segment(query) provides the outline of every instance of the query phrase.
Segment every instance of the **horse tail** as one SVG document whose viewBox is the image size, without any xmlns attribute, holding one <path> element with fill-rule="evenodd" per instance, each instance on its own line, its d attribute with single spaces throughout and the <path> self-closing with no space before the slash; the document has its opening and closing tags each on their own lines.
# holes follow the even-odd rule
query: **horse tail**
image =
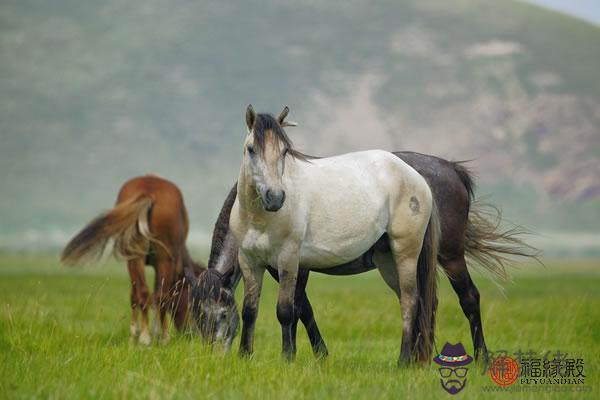
<svg viewBox="0 0 600 400">
<path fill-rule="evenodd" d="M 467 257 L 475 261 L 479 265 L 491 272 L 493 277 L 497 277 L 503 280 L 507 280 L 508 274 L 504 265 L 512 263 L 512 257 L 521 257 L 530 258 L 540 262 L 539 257 L 540 253 L 538 249 L 526 243 L 520 236 L 533 234 L 522 226 L 512 224 L 502 219 L 502 213 L 496 206 L 476 200 L 471 203 L 465 234 L 465 250 Z"/>
<path fill-rule="evenodd" d="M 468 161 L 456 161 L 451 163 L 455 171 L 466 190 L 469 196 L 469 201 L 473 201 L 475 189 L 475 184 L 472 172 L 469 169 L 465 164 Z"/>
<path fill-rule="evenodd" d="M 437 303 L 437 257 L 441 233 L 441 229 L 437 205 L 432 197 L 432 210 L 428 225 L 425 234 L 421 251 L 418 258 L 417 269 L 417 289 L 418 295 L 417 310 L 413 327 L 413 348 L 415 352 L 417 361 L 426 362 L 430 361 L 431 356 L 434 344 L 435 322 Z"/>
<path fill-rule="evenodd" d="M 494 277 L 506 280 L 508 276 L 505 266 L 511 262 L 511 257 L 524 257 L 533 259 L 539 262 L 540 251 L 519 238 L 524 235 L 529 235 L 533 233 L 522 226 L 511 224 L 502 219 L 501 211 L 496 207 L 480 200 L 476 200 L 474 195 L 475 185 L 472 174 L 463 162 L 453 162 L 453 167 L 469 196 L 469 211 L 465 234 L 465 252 L 468 259 L 476 262 L 471 265 L 481 266 L 490 272 Z"/>
<path fill-rule="evenodd" d="M 113 255 L 118 258 L 130 259 L 140 257 L 145 257 L 149 249 L 150 243 L 155 243 L 167 249 L 163 243 L 152 236 L 149 227 L 149 213 L 153 205 L 153 200 L 144 194 L 136 198 L 119 203 L 112 209 L 98 216 L 83 228 L 66 246 L 61 255 L 61 262 L 70 265 L 75 265 L 81 262 L 100 257 L 108 242 L 111 238 L 114 242 L 113 249 Z"/>
</svg>

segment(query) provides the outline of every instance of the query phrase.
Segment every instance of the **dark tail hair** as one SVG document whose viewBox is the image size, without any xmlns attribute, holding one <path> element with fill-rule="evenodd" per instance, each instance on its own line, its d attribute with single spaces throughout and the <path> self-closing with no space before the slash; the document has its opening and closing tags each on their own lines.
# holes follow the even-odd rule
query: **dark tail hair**
<svg viewBox="0 0 600 400">
<path fill-rule="evenodd" d="M 429 362 L 430 360 L 434 344 L 435 322 L 435 317 L 437 305 L 437 257 L 441 232 L 440 224 L 437 206 L 434 199 L 433 200 L 430 219 L 427 227 L 417 265 L 417 283 L 418 297 L 417 310 L 413 324 L 413 350 L 416 355 L 416 360 L 422 362 Z"/>
<path fill-rule="evenodd" d="M 524 257 L 533 259 L 539 262 L 539 250 L 523 241 L 520 236 L 532 234 L 528 229 L 518 225 L 510 224 L 503 220 L 501 212 L 496 206 L 476 200 L 471 203 L 466 230 L 465 250 L 467 257 L 475 261 L 475 265 L 479 265 L 491 272 L 493 277 L 497 277 L 503 280 L 508 280 L 508 275 L 505 266 L 513 261 L 512 257 Z"/>
<path fill-rule="evenodd" d="M 110 210 L 94 219 L 79 232 L 66 246 L 61 255 L 61 262 L 69 265 L 73 265 L 99 257 L 110 239 L 114 240 L 113 255 L 119 258 L 128 259 L 145 256 L 151 242 L 158 244 L 167 249 L 164 244 L 152 236 L 149 229 L 149 212 L 153 204 L 153 200 L 147 196 L 140 197 L 120 203 Z"/>
<path fill-rule="evenodd" d="M 528 244 L 520 237 L 524 235 L 532 235 L 531 231 L 519 225 L 512 224 L 502 218 L 502 213 L 496 206 L 479 200 L 475 200 L 474 194 L 475 186 L 472 175 L 468 168 L 464 166 L 464 162 L 454 162 L 453 165 L 456 172 L 468 193 L 470 201 L 468 218 L 465 235 L 465 250 L 467 258 L 476 262 L 473 264 L 481 266 L 490 272 L 492 276 L 504 280 L 509 279 L 505 266 L 510 264 L 514 257 L 520 257 L 531 258 L 538 262 L 540 253 L 538 249 Z"/>
</svg>

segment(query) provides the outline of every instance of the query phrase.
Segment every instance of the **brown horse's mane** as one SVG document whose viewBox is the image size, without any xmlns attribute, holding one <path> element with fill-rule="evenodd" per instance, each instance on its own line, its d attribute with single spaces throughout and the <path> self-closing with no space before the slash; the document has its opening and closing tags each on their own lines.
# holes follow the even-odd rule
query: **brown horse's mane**
<svg viewBox="0 0 600 400">
<path fill-rule="evenodd" d="M 286 152 L 294 158 L 304 161 L 308 161 L 311 159 L 318 159 L 319 157 L 308 155 L 295 149 L 291 140 L 287 135 L 285 131 L 275 117 L 269 114 L 264 113 L 260 113 L 256 115 L 253 127 L 254 141 L 257 151 L 264 154 L 266 139 L 266 133 L 269 131 L 273 132 L 272 140 L 275 140 L 276 144 L 283 143 L 284 151 Z"/>
</svg>

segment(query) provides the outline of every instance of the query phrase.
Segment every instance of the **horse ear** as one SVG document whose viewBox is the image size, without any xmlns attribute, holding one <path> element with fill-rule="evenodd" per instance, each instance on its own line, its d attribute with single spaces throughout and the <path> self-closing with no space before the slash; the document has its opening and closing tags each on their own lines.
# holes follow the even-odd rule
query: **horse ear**
<svg viewBox="0 0 600 400">
<path fill-rule="evenodd" d="M 230 305 L 235 303 L 234 298 L 232 292 L 228 289 L 221 287 L 219 291 L 219 301 L 221 304 Z"/>
<path fill-rule="evenodd" d="M 234 274 L 234 268 L 230 268 L 228 271 L 221 276 L 221 282 L 223 286 L 228 288 L 230 287 L 232 282 L 231 281 Z"/>
<path fill-rule="evenodd" d="M 256 118 L 256 114 L 251 104 L 249 104 L 246 111 L 246 123 L 249 130 L 251 130 L 254 125 L 255 120 Z"/>
<path fill-rule="evenodd" d="M 277 120 L 281 126 L 283 126 L 285 118 L 286 118 L 289 112 L 289 107 L 287 106 L 285 106 L 279 115 L 277 119 Z"/>
<path fill-rule="evenodd" d="M 183 268 L 185 280 L 194 287 L 198 281 L 198 277 L 203 274 L 207 269 L 201 265 L 193 261 L 189 264 L 185 264 Z"/>
<path fill-rule="evenodd" d="M 280 114 L 277 119 L 279 123 L 282 128 L 287 127 L 294 127 L 298 125 L 296 122 L 290 121 L 286 121 L 285 119 L 289 113 L 289 107 L 287 106 L 286 105 Z"/>
<path fill-rule="evenodd" d="M 294 127 L 298 126 L 298 123 L 293 121 L 285 121 L 280 125 L 283 127 Z"/>
</svg>

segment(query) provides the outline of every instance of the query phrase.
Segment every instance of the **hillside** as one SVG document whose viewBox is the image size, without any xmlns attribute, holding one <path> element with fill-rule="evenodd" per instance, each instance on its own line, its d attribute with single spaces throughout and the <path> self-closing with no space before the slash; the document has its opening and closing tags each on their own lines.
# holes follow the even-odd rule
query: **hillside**
<svg viewBox="0 0 600 400">
<path fill-rule="evenodd" d="M 473 0 L 407 1 L 282 2 L 273 0 L 232 4 L 180 0 L 164 2 L 146 0 L 91 2 L 40 1 L 5 1 L 0 8 L 0 164 L 2 191 L 0 202 L 0 247 L 59 244 L 93 214 L 112 205 L 120 184 L 131 176 L 151 172 L 170 178 L 182 186 L 190 212 L 196 243 L 206 243 L 220 203 L 238 173 L 245 105 L 252 103 L 258 110 L 276 113 L 286 103 L 301 126 L 288 132 L 300 149 L 322 156 L 366 148 L 411 149 L 454 159 L 473 159 L 472 167 L 477 173 L 481 192 L 500 205 L 510 218 L 542 232 L 585 232 L 597 235 L 600 212 L 600 79 L 600 29 L 575 19 L 518 2 Z"/>
</svg>

